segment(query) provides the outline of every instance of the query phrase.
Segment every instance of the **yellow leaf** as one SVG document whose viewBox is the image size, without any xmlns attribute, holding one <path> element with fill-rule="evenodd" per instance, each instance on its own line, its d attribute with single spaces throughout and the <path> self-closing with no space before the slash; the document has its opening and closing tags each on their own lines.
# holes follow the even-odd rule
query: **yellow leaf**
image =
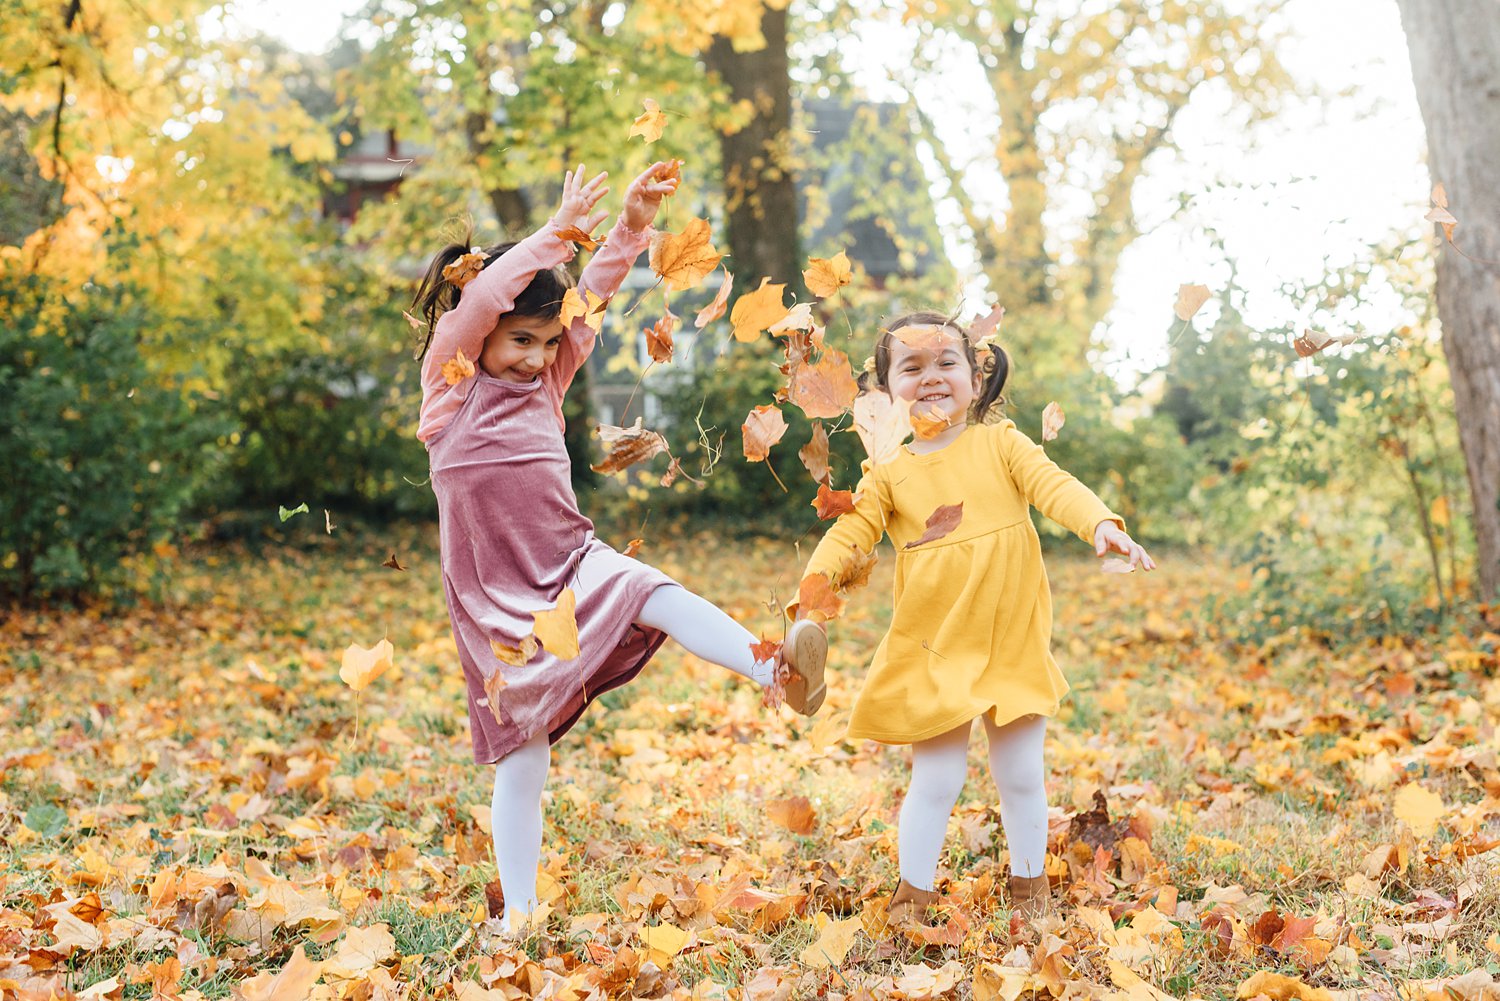
<svg viewBox="0 0 1500 1001">
<path fill-rule="evenodd" d="M 454 358 L 443 364 L 441 370 L 447 385 L 451 386 L 475 374 L 475 367 L 472 361 L 465 356 L 460 348 L 455 354 Z"/>
<path fill-rule="evenodd" d="M 670 924 L 664 923 L 660 925 L 641 928 L 638 935 L 650 952 L 650 957 L 659 967 L 666 968 L 673 957 L 684 948 L 689 939 L 689 932 Z"/>
<path fill-rule="evenodd" d="M 804 279 L 809 291 L 818 298 L 826 298 L 835 294 L 841 288 L 849 284 L 852 279 L 850 264 L 845 252 L 841 251 L 830 259 L 813 258 L 809 259 L 809 268 L 803 271 Z"/>
<path fill-rule="evenodd" d="M 733 281 L 733 275 L 726 270 L 718 292 L 713 301 L 698 312 L 694 321 L 695 328 L 700 329 L 723 316 L 726 310 L 728 298 L 731 292 Z"/>
<path fill-rule="evenodd" d="M 1184 284 L 1179 287 L 1178 295 L 1174 310 L 1178 318 L 1184 322 L 1189 321 L 1210 297 L 1210 291 L 1206 286 L 1194 284 Z"/>
<path fill-rule="evenodd" d="M 1253 998 L 1262 994 L 1275 1001 L 1332 1001 L 1332 995 L 1327 988 L 1314 988 L 1296 979 L 1267 971 L 1263 971 L 1255 974 L 1238 986 L 1236 994 L 1237 999 Z"/>
<path fill-rule="evenodd" d="M 650 268 L 663 279 L 670 291 L 682 291 L 696 286 L 719 265 L 722 255 L 711 245 L 711 230 L 706 220 L 694 217 L 690 220 L 680 233 L 658 233 L 652 237 L 649 249 Z"/>
<path fill-rule="evenodd" d="M 565 329 L 571 327 L 573 321 L 581 317 L 585 325 L 598 333 L 608 303 L 591 290 L 587 290 L 581 295 L 577 288 L 569 288 L 564 294 L 559 319 Z"/>
<path fill-rule="evenodd" d="M 785 287 L 783 283 L 772 283 L 769 278 L 763 278 L 759 287 L 754 291 L 741 296 L 732 309 L 730 318 L 733 325 L 733 336 L 738 342 L 749 343 L 755 341 L 765 329 L 783 319 L 788 313 L 788 308 L 783 304 L 782 297 Z"/>
<path fill-rule="evenodd" d="M 1396 818 L 1404 823 L 1420 838 L 1430 837 L 1436 830 L 1445 810 L 1441 797 L 1413 782 L 1401 788 L 1395 797 L 1394 810 Z"/>
<path fill-rule="evenodd" d="M 394 939 L 385 922 L 364 928 L 350 928 L 335 953 L 324 962 L 324 975 L 341 979 L 352 979 L 395 957 L 397 953 Z"/>
<path fill-rule="evenodd" d="M 306 1001 L 320 974 L 322 964 L 309 961 L 300 943 L 296 948 L 292 957 L 280 971 L 274 974 L 262 974 L 244 981 L 232 990 L 232 996 L 239 1001 Z"/>
<path fill-rule="evenodd" d="M 628 135 L 627 139 L 641 134 L 647 144 L 653 143 L 662 137 L 667 121 L 666 115 L 661 111 L 658 104 L 655 100 L 648 98 L 643 101 L 645 112 L 636 118 Z"/>
<path fill-rule="evenodd" d="M 844 740 L 848 728 L 849 714 L 843 711 L 830 715 L 824 715 L 804 736 L 815 752 L 822 753 Z"/>
<path fill-rule="evenodd" d="M 801 953 L 800 958 L 804 964 L 815 969 L 841 965 L 862 928 L 862 917 L 856 916 L 841 921 L 829 919 L 821 912 L 816 915 L 819 926 L 819 938 Z"/>
<path fill-rule="evenodd" d="M 388 639 L 383 639 L 369 650 L 353 643 L 344 651 L 339 676 L 353 691 L 360 692 L 374 680 L 393 666 L 393 647 Z"/>
<path fill-rule="evenodd" d="M 512 646 L 492 640 L 490 644 L 494 656 L 503 663 L 513 666 L 521 666 L 529 662 L 535 655 L 539 647 L 536 637 L 532 635 L 528 635 L 521 640 L 519 646 Z M 503 683 L 499 687 L 504 688 Z"/>
<path fill-rule="evenodd" d="M 576 597 L 571 588 L 565 588 L 559 595 L 556 606 L 552 609 L 534 612 L 534 634 L 543 647 L 554 656 L 565 661 L 578 657 L 580 652 L 578 633 L 575 615 Z"/>
<path fill-rule="evenodd" d="M 866 393 L 854 401 L 853 409 L 854 427 L 872 463 L 877 464 L 891 461 L 899 455 L 902 443 L 913 433 L 907 408 L 894 402 L 887 393 L 876 391 Z"/>
<path fill-rule="evenodd" d="M 1450 520 L 1449 505 L 1446 495 L 1436 497 L 1430 508 L 1429 517 L 1434 524 L 1440 526 L 1447 526 Z"/>
</svg>

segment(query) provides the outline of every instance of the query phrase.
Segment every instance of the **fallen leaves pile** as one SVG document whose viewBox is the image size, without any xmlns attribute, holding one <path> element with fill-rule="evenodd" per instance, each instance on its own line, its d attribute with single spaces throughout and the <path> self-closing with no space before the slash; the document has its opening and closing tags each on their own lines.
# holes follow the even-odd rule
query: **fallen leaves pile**
<svg viewBox="0 0 1500 1001">
<path fill-rule="evenodd" d="M 395 542 L 405 574 L 381 567 L 392 540 L 361 540 L 353 527 L 310 552 L 193 556 L 177 604 L 108 616 L 91 612 L 14 613 L 0 625 L 0 838 L 0 993 L 6 998 L 510 998 L 957 999 L 1189 997 L 1491 999 L 1500 967 L 1500 635 L 1393 641 L 1340 653 L 1289 641 L 1251 652 L 1226 648 L 1197 610 L 1208 592 L 1241 585 L 1225 566 L 1178 552 L 1154 575 L 1106 576 L 1088 554 L 1048 556 L 1059 610 L 1055 649 L 1076 690 L 1049 731 L 1050 876 L 1066 906 L 1034 927 L 1012 927 L 1004 894 L 1004 840 L 979 738 L 940 869 L 941 910 L 933 930 L 914 940 L 883 932 L 884 903 L 895 884 L 896 819 L 907 774 L 903 750 L 840 739 L 863 664 L 885 627 L 892 558 L 857 570 L 874 577 L 833 626 L 829 703 L 812 721 L 764 710 L 750 686 L 667 645 L 637 682 L 603 698 L 553 751 L 541 888 L 549 910 L 544 927 L 518 940 L 500 936 L 490 843 L 489 770 L 471 763 L 463 694 L 430 535 Z M 768 626 L 767 583 L 793 589 L 784 544 L 667 536 L 650 541 L 651 560 L 758 631 Z"/>
</svg>

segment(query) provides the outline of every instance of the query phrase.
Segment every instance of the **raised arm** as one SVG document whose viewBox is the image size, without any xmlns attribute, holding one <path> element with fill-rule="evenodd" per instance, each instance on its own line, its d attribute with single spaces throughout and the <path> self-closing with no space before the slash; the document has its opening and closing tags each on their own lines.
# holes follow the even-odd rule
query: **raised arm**
<svg viewBox="0 0 1500 1001">
<path fill-rule="evenodd" d="M 1095 540 L 1095 530 L 1102 521 L 1114 522 L 1123 532 L 1125 523 L 1086 486 L 1051 460 L 1040 445 L 1033 442 L 1007 421 L 995 429 L 1000 455 L 1028 502 L 1049 518 L 1073 532 L 1092 545 Z"/>
</svg>

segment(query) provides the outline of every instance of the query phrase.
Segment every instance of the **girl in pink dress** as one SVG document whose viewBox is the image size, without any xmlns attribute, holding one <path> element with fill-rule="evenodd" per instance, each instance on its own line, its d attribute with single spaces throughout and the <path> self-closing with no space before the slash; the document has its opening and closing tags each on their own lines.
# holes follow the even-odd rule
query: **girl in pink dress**
<svg viewBox="0 0 1500 1001">
<path fill-rule="evenodd" d="M 815 628 L 790 633 L 782 655 L 758 660 L 751 649 L 757 638 L 722 611 L 654 568 L 618 553 L 595 537 L 592 523 L 577 508 L 563 436 L 562 402 L 566 389 L 595 346 L 595 334 L 580 316 L 564 327 L 560 305 L 573 280 L 562 266 L 573 257 L 572 244 L 558 233 L 574 226 L 591 233 L 606 215 L 594 210 L 607 191 L 602 173 L 586 181 L 582 166 L 565 178 L 561 204 L 550 220 L 524 241 L 488 248 L 482 271 L 461 288 L 443 279 L 443 268 L 470 251 L 453 244 L 437 253 L 414 299 L 429 326 L 422 370 L 423 397 L 418 435 L 429 451 L 431 481 L 439 506 L 442 579 L 459 656 L 465 675 L 475 761 L 495 765 L 492 830 L 508 928 L 526 922 L 537 908 L 536 879 L 542 836 L 541 799 L 553 744 L 577 721 L 590 701 L 635 677 L 668 635 L 700 659 L 719 664 L 765 687 L 782 676 L 791 708 L 810 716 L 822 702 L 826 642 Z M 630 183 L 618 221 L 581 275 L 579 293 L 609 300 L 648 241 L 656 211 L 679 184 L 668 164 L 657 162 Z M 565 662 L 543 648 L 526 658 L 536 612 L 555 608 L 565 588 L 575 595 L 580 654 Z"/>
</svg>

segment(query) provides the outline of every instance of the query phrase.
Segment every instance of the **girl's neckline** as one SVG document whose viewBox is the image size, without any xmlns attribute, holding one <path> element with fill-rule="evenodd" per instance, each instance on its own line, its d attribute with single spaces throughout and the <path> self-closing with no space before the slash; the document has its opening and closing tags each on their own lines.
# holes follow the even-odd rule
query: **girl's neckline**
<svg viewBox="0 0 1500 1001">
<path fill-rule="evenodd" d="M 919 452 L 912 450 L 909 443 L 904 444 L 900 447 L 906 455 L 914 459 L 925 460 L 940 455 L 956 446 L 960 442 L 977 426 L 971 422 L 966 424 L 962 432 L 945 445 L 929 451 Z"/>
<path fill-rule="evenodd" d="M 542 380 L 538 377 L 528 382 L 522 383 L 498 378 L 489 374 L 476 365 L 475 370 L 475 379 L 493 385 L 503 387 L 515 392 L 531 392 L 541 385 Z"/>
</svg>

